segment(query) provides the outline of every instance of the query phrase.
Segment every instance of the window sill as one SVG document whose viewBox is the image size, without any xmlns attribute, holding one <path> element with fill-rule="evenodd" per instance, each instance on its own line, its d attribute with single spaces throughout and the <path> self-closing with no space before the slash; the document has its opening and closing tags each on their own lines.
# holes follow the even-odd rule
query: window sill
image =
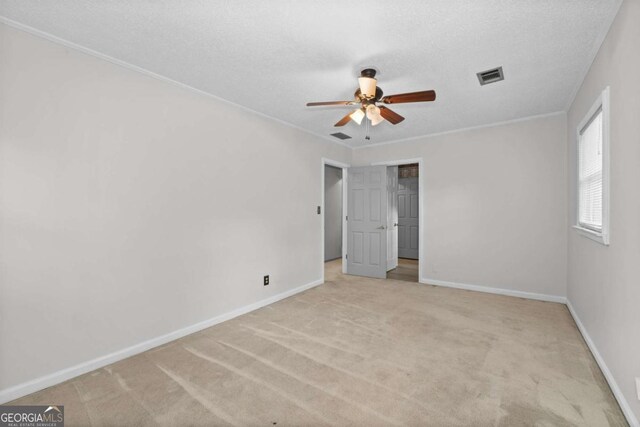
<svg viewBox="0 0 640 427">
<path fill-rule="evenodd" d="M 581 235 L 597 242 L 608 247 L 609 243 L 609 236 L 606 234 L 597 232 L 575 225 L 572 227 Z"/>
</svg>

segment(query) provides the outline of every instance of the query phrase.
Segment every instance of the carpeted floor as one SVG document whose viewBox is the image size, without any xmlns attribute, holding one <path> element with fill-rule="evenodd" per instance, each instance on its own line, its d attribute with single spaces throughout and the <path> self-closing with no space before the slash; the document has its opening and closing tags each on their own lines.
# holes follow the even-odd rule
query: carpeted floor
<svg viewBox="0 0 640 427">
<path fill-rule="evenodd" d="M 398 281 L 419 282 L 419 271 L 418 260 L 410 259 L 398 258 L 398 266 L 394 269 L 387 272 L 387 279 L 400 280 Z"/>
<path fill-rule="evenodd" d="M 618 426 L 627 425 L 602 375 L 564 305 L 388 280 L 375 280 L 341 275 L 340 260 L 327 264 L 326 284 L 272 305 L 13 402 L 17 404 L 65 404 L 66 425 L 237 425 L 241 426 L 334 425 L 380 426 L 397 425 L 444 426 Z"/>
</svg>

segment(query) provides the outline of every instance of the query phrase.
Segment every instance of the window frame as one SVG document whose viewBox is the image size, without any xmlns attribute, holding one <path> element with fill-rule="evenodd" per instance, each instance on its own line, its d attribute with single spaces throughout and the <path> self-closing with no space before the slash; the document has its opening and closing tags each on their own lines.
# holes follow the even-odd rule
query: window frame
<svg viewBox="0 0 640 427">
<path fill-rule="evenodd" d="M 610 172 L 609 160 L 610 122 L 610 90 L 607 86 L 599 96 L 576 128 L 576 141 L 575 160 L 576 171 L 575 175 L 576 183 L 573 196 L 575 202 L 574 223 L 573 228 L 581 235 L 607 246 L 610 244 L 609 214 L 609 194 Z M 585 227 L 580 224 L 580 141 L 582 131 L 590 124 L 601 111 L 602 117 L 602 211 L 602 231 L 597 231 Z"/>
</svg>

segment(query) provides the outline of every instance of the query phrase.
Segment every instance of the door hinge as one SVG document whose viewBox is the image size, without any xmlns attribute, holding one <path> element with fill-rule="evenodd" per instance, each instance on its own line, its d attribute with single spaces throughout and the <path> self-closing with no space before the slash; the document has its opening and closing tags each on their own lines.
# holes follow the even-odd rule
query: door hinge
<svg viewBox="0 0 640 427">
<path fill-rule="evenodd" d="M 345 259 L 348 259 L 348 254 L 345 254 Z"/>
<path fill-rule="evenodd" d="M 348 216 L 346 216 L 345 219 L 346 220 L 348 221 Z"/>
</svg>

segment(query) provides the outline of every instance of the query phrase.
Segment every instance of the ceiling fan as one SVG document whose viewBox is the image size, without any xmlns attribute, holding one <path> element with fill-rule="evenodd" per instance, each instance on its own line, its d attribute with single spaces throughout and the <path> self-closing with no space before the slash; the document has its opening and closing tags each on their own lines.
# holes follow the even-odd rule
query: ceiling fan
<svg viewBox="0 0 640 427">
<path fill-rule="evenodd" d="M 436 97 L 435 91 L 431 90 L 384 96 L 381 88 L 377 86 L 377 80 L 375 79 L 376 69 L 368 68 L 361 71 L 361 75 L 358 79 L 359 87 L 354 94 L 354 100 L 348 101 L 337 101 L 315 102 L 306 103 L 307 107 L 322 106 L 353 106 L 358 105 L 360 107 L 346 115 L 333 126 L 337 127 L 344 126 L 351 120 L 360 125 L 366 116 L 367 134 L 364 139 L 370 139 L 368 132 L 369 121 L 373 127 L 386 120 L 394 125 L 403 121 L 405 118 L 383 105 L 377 105 L 378 103 L 385 104 L 393 104 L 434 101 Z"/>
</svg>

